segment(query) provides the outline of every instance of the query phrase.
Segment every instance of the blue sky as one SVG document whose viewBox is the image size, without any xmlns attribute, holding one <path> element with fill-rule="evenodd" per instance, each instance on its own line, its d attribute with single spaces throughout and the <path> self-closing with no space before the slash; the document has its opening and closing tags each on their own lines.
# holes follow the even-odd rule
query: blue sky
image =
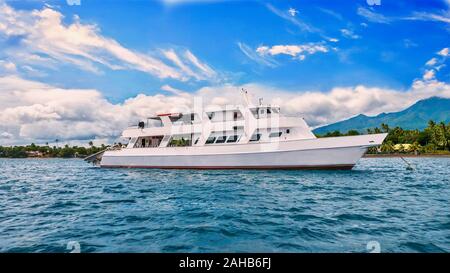
<svg viewBox="0 0 450 273">
<path fill-rule="evenodd" d="M 382 111 L 398 110 L 421 98 L 432 95 L 447 95 L 450 75 L 447 63 L 450 32 L 450 0 L 412 1 L 388 0 L 328 1 L 312 1 L 140 0 L 127 1 L 111 0 L 80 0 L 80 5 L 76 5 L 77 0 L 20 1 L 0 0 L 0 80 L 13 89 L 4 90 L 4 94 L 17 94 L 22 87 L 33 85 L 38 89 L 91 91 L 114 107 L 145 97 L 178 95 L 184 92 L 197 95 L 215 91 L 217 95 L 228 87 L 248 86 L 254 88 L 256 93 L 279 94 L 277 102 L 298 101 L 296 105 L 288 105 L 292 111 L 308 114 L 313 125 L 328 123 L 360 113 L 376 114 Z M 12 96 L 3 107 L 23 118 L 23 107 L 36 107 L 34 100 L 12 103 L 16 100 Z M 26 132 L 32 131 L 5 125 L 0 128 L 0 135 L 29 137 Z M 39 104 L 48 124 L 60 121 L 47 116 L 54 103 L 45 101 Z M 340 99 L 340 91 L 357 96 L 358 103 Z M 392 102 L 382 97 L 397 97 L 404 92 L 403 103 Z M 342 113 L 332 116 L 341 103 Z M 62 113 L 52 113 L 56 117 L 62 119 Z M 37 137 L 41 139 L 55 137 L 48 135 Z M 96 137 L 95 132 L 82 137 Z M 319 115 L 324 118 L 314 119 L 312 115 Z M 31 117 L 20 122 L 31 122 Z"/>
<path fill-rule="evenodd" d="M 387 87 L 406 90 L 415 78 L 420 77 L 426 63 L 432 54 L 447 46 L 449 41 L 450 28 L 448 23 L 430 20 L 404 19 L 422 13 L 443 14 L 449 5 L 444 1 L 381 1 L 381 5 L 369 5 L 366 0 L 360 1 L 211 1 L 196 3 L 168 4 L 164 1 L 154 1 L 136 0 L 127 2 L 114 0 L 81 0 L 79 5 L 69 5 L 63 1 L 6 1 L 9 5 L 17 9 L 42 9 L 45 2 L 64 15 L 64 23 L 71 24 L 75 15 L 79 16 L 81 23 L 98 25 L 102 36 L 112 38 L 127 48 L 144 53 L 157 51 L 162 48 L 173 48 L 188 49 L 215 70 L 223 74 L 221 81 L 237 84 L 256 82 L 293 90 L 327 90 L 335 86 L 352 86 L 360 84 Z M 66 65 L 39 80 L 71 88 L 97 88 L 113 101 L 119 101 L 141 92 L 152 93 L 159 91 L 160 86 L 167 84 L 183 90 L 191 91 L 212 84 L 208 81 L 189 80 L 184 82 L 176 80 L 158 78 L 141 71 L 125 70 L 116 71 L 100 66 L 101 74 L 96 74 Z M 258 46 L 293 45 L 313 43 L 322 44 L 328 48 L 328 52 L 309 55 L 302 61 L 283 54 L 270 57 L 276 64 L 269 66 L 251 60 L 240 50 L 239 43 L 244 44 L 254 51 Z M 387 21 L 381 23 L 361 15 L 361 10 L 379 14 Z M 449 81 L 448 68 L 438 72 L 441 81 Z M 298 11 L 293 17 L 287 12 L 291 8 Z M 310 30 L 299 26 L 294 21 L 304 23 Z M 277 12 L 293 20 L 283 18 Z M 13 43 L 1 46 L 17 46 Z M 338 39 L 331 43 L 329 39 Z M 27 76 L 34 79 L 38 77 Z"/>
</svg>

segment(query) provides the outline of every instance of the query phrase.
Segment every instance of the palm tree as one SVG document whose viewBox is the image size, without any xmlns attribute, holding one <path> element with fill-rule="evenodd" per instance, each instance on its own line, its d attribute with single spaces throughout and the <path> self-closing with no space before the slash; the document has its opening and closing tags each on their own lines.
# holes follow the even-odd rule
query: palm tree
<svg viewBox="0 0 450 273">
<path fill-rule="evenodd" d="M 386 133 L 388 133 L 390 128 L 389 128 L 388 124 L 382 123 L 381 126 L 382 130 Z"/>
<path fill-rule="evenodd" d="M 432 130 L 434 126 L 435 128 L 436 123 L 432 120 L 429 120 L 428 124 L 428 128 L 429 126 Z"/>
<path fill-rule="evenodd" d="M 387 153 L 391 153 L 395 151 L 394 146 L 392 142 L 392 141 L 388 140 L 390 141 L 387 141 L 381 145 L 381 151 Z"/>
<path fill-rule="evenodd" d="M 443 144 L 443 149 L 445 149 L 448 145 L 447 130 L 446 126 L 444 122 L 440 122 L 441 134 L 441 136 Z"/>
<path fill-rule="evenodd" d="M 416 156 L 421 148 L 420 144 L 418 142 L 414 142 L 410 147 L 409 150 L 413 152 L 414 152 L 414 153 Z"/>
<path fill-rule="evenodd" d="M 446 129 L 444 133 L 445 133 L 445 136 L 447 140 L 447 150 L 449 150 L 450 152 L 450 123 L 448 123 L 448 126 L 447 124 Z"/>
</svg>

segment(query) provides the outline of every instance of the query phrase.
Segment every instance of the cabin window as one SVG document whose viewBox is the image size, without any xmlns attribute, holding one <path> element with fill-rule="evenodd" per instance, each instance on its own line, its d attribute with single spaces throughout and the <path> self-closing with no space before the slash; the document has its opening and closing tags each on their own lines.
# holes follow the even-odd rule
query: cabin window
<svg viewBox="0 0 450 273">
<path fill-rule="evenodd" d="M 233 119 L 236 120 L 238 119 L 238 112 L 234 112 L 233 115 Z"/>
<path fill-rule="evenodd" d="M 267 114 L 271 114 L 271 110 L 269 109 L 267 109 Z"/>
<path fill-rule="evenodd" d="M 182 121 L 179 120 L 182 118 L 182 115 L 176 115 L 174 116 L 169 116 L 169 121 L 170 119 L 171 123 L 177 124 L 178 122 L 178 124 L 182 122 Z"/>
<path fill-rule="evenodd" d="M 146 137 L 139 137 L 136 142 L 136 140 L 137 139 L 133 139 L 132 138 L 131 143 L 135 143 L 133 147 L 136 148 L 143 148 L 158 147 L 160 144 L 163 138 L 163 136 L 148 136 Z"/>
<path fill-rule="evenodd" d="M 238 135 L 232 135 L 234 136 L 230 136 L 227 141 L 227 143 L 232 143 L 237 142 L 238 138 Z"/>
<path fill-rule="evenodd" d="M 208 113 L 207 115 L 210 120 L 212 120 L 214 116 L 214 112 L 210 112 L 212 113 Z"/>
<path fill-rule="evenodd" d="M 195 144 L 197 144 L 200 138 L 197 138 L 194 143 Z"/>
<path fill-rule="evenodd" d="M 214 142 L 216 138 L 217 137 L 212 137 L 214 136 L 210 137 L 209 137 L 205 143 L 206 144 L 210 144 L 214 143 Z"/>
<path fill-rule="evenodd" d="M 261 134 L 260 133 L 256 133 L 255 135 L 254 133 L 250 139 L 251 142 L 255 141 L 259 141 L 261 137 Z"/>
<path fill-rule="evenodd" d="M 290 129 L 286 129 L 286 134 L 289 134 L 290 133 Z"/>
<path fill-rule="evenodd" d="M 226 139 L 226 136 L 219 136 L 216 141 L 215 143 L 225 143 Z"/>
<path fill-rule="evenodd" d="M 269 137 L 271 138 L 276 137 L 280 137 L 282 134 L 282 132 L 274 132 L 270 133 Z"/>
<path fill-rule="evenodd" d="M 261 114 L 265 114 L 265 109 L 260 109 L 259 112 Z"/>
<path fill-rule="evenodd" d="M 168 145 L 170 147 L 180 147 L 191 146 L 191 141 L 190 139 L 180 138 L 176 137 L 178 138 L 173 137 L 170 141 Z"/>
</svg>

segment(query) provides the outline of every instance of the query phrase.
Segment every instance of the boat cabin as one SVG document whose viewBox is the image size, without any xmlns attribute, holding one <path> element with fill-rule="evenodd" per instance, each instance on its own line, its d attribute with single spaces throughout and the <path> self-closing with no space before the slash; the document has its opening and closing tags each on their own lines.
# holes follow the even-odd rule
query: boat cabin
<svg viewBox="0 0 450 273">
<path fill-rule="evenodd" d="M 281 115 L 279 107 L 268 105 L 246 106 L 236 106 L 225 109 L 210 109 L 203 112 L 177 113 L 165 113 L 150 117 L 145 121 L 139 122 L 138 126 L 131 127 L 124 131 L 123 136 L 130 140 L 126 148 L 151 148 L 226 145 L 284 141 L 311 138 L 316 138 L 302 118 L 294 117 L 288 117 Z"/>
</svg>

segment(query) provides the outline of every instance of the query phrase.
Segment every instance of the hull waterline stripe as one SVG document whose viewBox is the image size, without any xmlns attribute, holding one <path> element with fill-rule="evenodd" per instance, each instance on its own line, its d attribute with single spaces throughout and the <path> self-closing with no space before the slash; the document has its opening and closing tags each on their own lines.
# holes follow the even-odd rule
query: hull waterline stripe
<svg viewBox="0 0 450 273">
<path fill-rule="evenodd" d="M 262 151 L 237 152 L 231 153 L 213 153 L 191 154 L 147 154 L 129 154 L 123 155 L 119 154 L 117 155 L 113 154 L 109 154 L 104 157 L 131 157 L 152 156 L 156 157 L 163 156 L 190 156 L 188 157 L 197 156 L 209 156 L 236 155 L 257 154 L 259 155 L 269 153 L 299 152 L 308 151 L 323 150 L 346 149 L 352 149 L 356 148 L 363 149 L 367 149 L 374 146 L 380 146 L 378 145 L 358 145 L 354 146 L 340 146 L 334 147 L 314 148 L 300 149 L 284 150 Z M 133 148 L 129 150 L 141 150 L 147 149 L 144 151 L 149 151 L 156 148 Z M 168 149 L 169 147 L 163 147 Z M 122 150 L 118 150 L 119 153 Z M 209 147 L 214 147 L 213 145 Z M 170 147 L 171 148 L 175 147 Z"/>
</svg>

